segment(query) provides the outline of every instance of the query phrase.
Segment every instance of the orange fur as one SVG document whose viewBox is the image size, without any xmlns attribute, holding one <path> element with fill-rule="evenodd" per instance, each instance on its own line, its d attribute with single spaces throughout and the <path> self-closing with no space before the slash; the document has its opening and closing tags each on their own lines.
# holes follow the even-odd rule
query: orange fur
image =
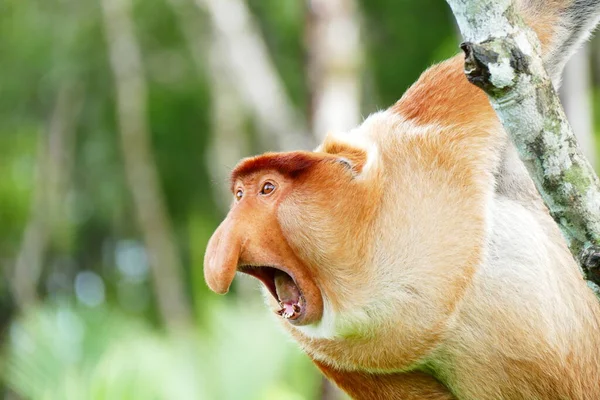
<svg viewBox="0 0 600 400">
<path fill-rule="evenodd" d="M 350 395 L 357 400 L 452 400 L 454 398 L 442 384 L 429 375 L 419 372 L 415 372 L 396 374 L 374 374 L 363 372 L 350 372 L 337 370 L 317 361 L 315 363 L 328 378 L 334 381 Z"/>
<path fill-rule="evenodd" d="M 362 170 L 365 165 L 367 161 L 367 156 L 364 150 L 359 149 L 337 141 L 326 138 L 322 146 L 322 151 L 326 153 L 335 155 L 339 157 L 342 157 L 350 162 L 352 167 L 354 171 L 358 173 Z"/>
<path fill-rule="evenodd" d="M 308 311 L 297 320 L 282 323 L 325 374 L 356 399 L 455 399 L 474 400 L 511 399 L 600 399 L 600 305 L 581 277 L 569 250 L 520 162 L 512 160 L 514 151 L 484 94 L 464 78 L 462 57 L 458 56 L 427 70 L 392 108 L 369 117 L 361 126 L 345 135 L 330 135 L 315 152 L 270 153 L 242 161 L 232 173 L 232 192 L 244 192 L 211 239 L 204 262 L 208 286 L 220 293 L 226 292 L 237 270 L 246 266 L 278 268 L 291 276 L 300 290 Z M 566 39 L 568 14 L 575 3 L 570 0 L 523 0 L 521 10 L 540 36 L 547 63 L 562 63 L 550 56 Z M 277 187 L 271 195 L 261 195 L 261 188 L 267 180 Z M 275 311 L 278 301 L 268 297 Z"/>
<path fill-rule="evenodd" d="M 231 181 L 232 185 L 238 180 L 257 171 L 268 170 L 273 170 L 293 178 L 308 170 L 319 162 L 323 161 L 323 158 L 312 153 L 306 152 L 291 152 L 286 154 L 268 153 L 254 157 L 245 160 L 235 167 L 231 174 Z"/>
</svg>

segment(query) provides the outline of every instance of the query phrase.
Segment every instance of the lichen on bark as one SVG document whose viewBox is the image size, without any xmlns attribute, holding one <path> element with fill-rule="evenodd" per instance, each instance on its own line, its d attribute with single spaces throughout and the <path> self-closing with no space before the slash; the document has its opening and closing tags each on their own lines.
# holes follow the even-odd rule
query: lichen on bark
<svg viewBox="0 0 600 400">
<path fill-rule="evenodd" d="M 521 157 L 553 217 L 560 227 L 574 256 L 578 260 L 588 284 L 600 298 L 600 212 L 600 182 L 593 169 L 578 147 L 577 142 L 564 113 L 558 96 L 544 67 L 541 55 L 541 46 L 534 32 L 525 25 L 511 0 L 448 0 L 466 42 L 461 45 L 465 55 L 465 72 L 469 80 L 487 93 L 491 104 L 517 148 Z"/>
</svg>

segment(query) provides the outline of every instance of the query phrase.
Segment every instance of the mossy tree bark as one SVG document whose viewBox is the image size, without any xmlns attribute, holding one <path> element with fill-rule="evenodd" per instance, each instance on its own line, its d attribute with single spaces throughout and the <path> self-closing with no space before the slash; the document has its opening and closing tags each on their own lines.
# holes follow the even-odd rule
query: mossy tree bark
<svg viewBox="0 0 600 400">
<path fill-rule="evenodd" d="M 534 32 L 524 24 L 512 0 L 447 0 L 453 11 L 465 41 L 461 46 L 465 54 L 465 73 L 470 82 L 484 90 L 507 132 L 511 138 L 553 217 L 559 225 L 572 252 L 582 267 L 582 273 L 590 286 L 600 297 L 600 182 L 591 165 L 583 155 L 565 115 L 557 94 L 544 67 L 541 55 L 541 46 Z"/>
</svg>

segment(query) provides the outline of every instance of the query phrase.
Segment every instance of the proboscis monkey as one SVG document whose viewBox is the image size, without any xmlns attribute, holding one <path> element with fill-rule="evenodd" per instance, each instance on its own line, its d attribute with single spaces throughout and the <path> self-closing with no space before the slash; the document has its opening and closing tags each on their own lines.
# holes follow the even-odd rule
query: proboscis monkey
<svg viewBox="0 0 600 400">
<path fill-rule="evenodd" d="M 270 304 L 290 333 L 326 375 L 355 399 L 525 399 L 600 399 L 600 304 L 581 277 L 574 260 L 483 92 L 468 83 L 463 73 L 463 56 L 458 56 L 428 69 L 395 105 L 366 119 L 362 125 L 349 132 L 329 135 L 314 152 L 269 153 L 241 161 L 231 175 L 234 201 L 229 214 L 210 240 L 205 259 L 205 277 L 210 288 L 218 293 L 226 293 L 237 271 L 251 275 L 263 282 Z M 547 69 L 557 83 L 565 62 L 598 21 L 600 0 L 523 0 L 520 11 L 541 38 Z"/>
</svg>

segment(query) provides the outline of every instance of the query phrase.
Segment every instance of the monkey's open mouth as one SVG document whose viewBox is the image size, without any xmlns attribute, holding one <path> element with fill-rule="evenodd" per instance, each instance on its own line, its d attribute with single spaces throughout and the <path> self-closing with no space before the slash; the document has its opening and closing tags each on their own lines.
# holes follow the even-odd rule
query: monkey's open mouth
<svg viewBox="0 0 600 400">
<path fill-rule="evenodd" d="M 238 268 L 239 271 L 259 279 L 265 286 L 278 303 L 280 308 L 277 313 L 284 318 L 291 321 L 299 320 L 305 311 L 305 302 L 300 289 L 293 278 L 286 272 L 278 268 L 262 266 L 243 266 Z"/>
</svg>

